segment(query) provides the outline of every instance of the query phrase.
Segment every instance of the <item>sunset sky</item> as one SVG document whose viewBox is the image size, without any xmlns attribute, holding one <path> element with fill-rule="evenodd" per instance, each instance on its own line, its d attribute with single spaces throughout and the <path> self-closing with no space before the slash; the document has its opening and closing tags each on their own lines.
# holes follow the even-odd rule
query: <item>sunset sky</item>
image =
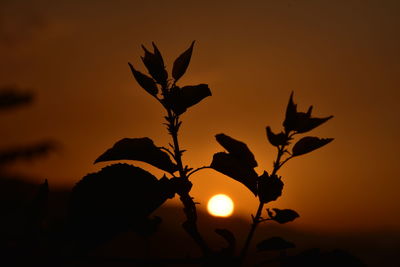
<svg viewBox="0 0 400 267">
<path fill-rule="evenodd" d="M 182 148 L 189 150 L 184 155 L 184 163 L 196 167 L 210 165 L 213 153 L 224 150 L 215 140 L 214 134 L 224 133 L 247 143 L 258 161 L 258 174 L 271 169 L 276 150 L 266 140 L 265 128 L 268 124 L 276 132 L 281 130 L 289 94 L 294 90 L 294 99 L 301 111 L 314 104 L 314 116 L 335 115 L 333 119 L 310 133 L 314 136 L 336 138 L 333 142 L 317 151 L 289 162 L 281 171 L 285 184 L 283 196 L 268 206 L 295 209 L 301 216 L 293 225 L 327 231 L 354 230 L 400 229 L 400 189 L 399 141 L 400 131 L 398 103 L 400 99 L 400 1 L 345 1 L 260 1 L 175 1 L 81 1 L 73 0 L 21 1 L 1 0 L 0 5 L 0 85 L 14 85 L 35 92 L 35 102 L 30 106 L 1 114 L 1 147 L 32 143 L 45 139 L 57 140 L 62 147 L 47 158 L 13 166 L 36 182 L 48 179 L 51 187 L 71 186 L 89 172 L 100 170 L 106 163 L 93 164 L 94 160 L 117 141 L 125 137 L 151 137 L 158 146 L 167 145 L 170 141 L 163 123 L 164 109 L 136 84 L 130 72 L 127 62 L 144 72 L 141 44 L 149 46 L 153 40 L 160 48 L 169 71 L 174 59 L 189 46 L 192 40 L 196 40 L 190 67 L 179 85 L 209 84 L 213 95 L 185 112 L 180 135 Z M 217 193 L 229 194 L 235 203 L 237 212 L 247 218 L 257 209 L 257 200 L 242 184 L 212 170 L 205 170 L 194 175 L 192 194 L 204 209 L 208 198 Z M 141 163 L 141 166 L 161 177 L 162 172 Z"/>
</svg>

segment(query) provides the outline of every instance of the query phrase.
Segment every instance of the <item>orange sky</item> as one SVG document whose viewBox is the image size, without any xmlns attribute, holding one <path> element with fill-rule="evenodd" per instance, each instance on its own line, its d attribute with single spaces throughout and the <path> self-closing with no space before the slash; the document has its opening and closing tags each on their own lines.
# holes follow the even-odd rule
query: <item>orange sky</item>
<svg viewBox="0 0 400 267">
<path fill-rule="evenodd" d="M 93 161 L 116 141 L 124 137 L 151 137 L 157 145 L 165 145 L 170 141 L 162 122 L 163 110 L 132 78 L 127 62 L 131 62 L 143 72 L 141 44 L 149 45 L 154 40 L 163 54 L 169 70 L 175 57 L 188 47 L 192 40 L 197 40 L 191 64 L 180 85 L 208 83 L 214 94 L 183 115 L 184 124 L 181 133 L 181 145 L 188 150 L 183 160 L 195 167 L 210 164 L 213 153 L 223 150 L 215 141 L 214 135 L 221 132 L 248 143 L 260 166 L 256 171 L 270 170 L 275 151 L 266 141 L 265 126 L 269 125 L 276 131 L 280 128 L 290 91 L 295 90 L 295 101 L 303 111 L 313 103 L 315 116 L 336 115 L 333 119 L 310 134 L 322 137 L 334 137 L 335 141 L 320 150 L 289 162 L 281 172 L 285 182 L 284 194 L 278 201 L 271 203 L 270 207 L 293 208 L 302 216 L 295 224 L 324 230 L 400 228 L 400 198 L 397 191 L 400 186 L 398 157 L 399 117 L 397 102 L 400 98 L 400 36 L 400 4 L 396 1 L 173 1 L 13 1 L 0 2 L 0 85 L 15 84 L 23 88 L 31 88 L 37 96 L 34 105 L 1 115 L 2 129 L 0 143 L 2 147 L 32 142 L 46 138 L 57 139 L 63 148 L 45 160 L 19 165 L 25 173 L 48 178 L 51 186 L 72 185 L 88 172 L 99 170 L 104 164 L 92 165 Z M 233 198 L 239 212 L 247 216 L 256 209 L 256 200 L 244 186 L 214 171 L 206 170 L 193 176 L 194 187 L 191 193 L 205 206 L 205 201 L 215 193 L 227 193 Z"/>
</svg>

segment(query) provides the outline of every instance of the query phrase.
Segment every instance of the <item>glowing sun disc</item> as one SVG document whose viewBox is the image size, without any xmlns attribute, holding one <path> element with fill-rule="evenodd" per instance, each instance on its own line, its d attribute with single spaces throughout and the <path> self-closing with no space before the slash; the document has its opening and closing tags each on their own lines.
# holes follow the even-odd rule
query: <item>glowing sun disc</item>
<svg viewBox="0 0 400 267">
<path fill-rule="evenodd" d="M 221 217 L 226 217 L 230 216 L 233 212 L 234 206 L 232 199 L 228 196 L 224 194 L 217 194 L 210 198 L 208 202 L 207 208 L 209 213 L 214 216 Z"/>
</svg>

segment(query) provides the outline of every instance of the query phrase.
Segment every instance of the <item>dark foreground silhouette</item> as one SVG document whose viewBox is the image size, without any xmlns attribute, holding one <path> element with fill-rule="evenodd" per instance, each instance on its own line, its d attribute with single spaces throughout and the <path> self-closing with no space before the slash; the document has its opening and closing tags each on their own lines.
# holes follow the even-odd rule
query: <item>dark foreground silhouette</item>
<svg viewBox="0 0 400 267">
<path fill-rule="evenodd" d="M 334 138 L 321 138 L 313 136 L 298 137 L 322 125 L 334 116 L 313 117 L 311 105 L 306 112 L 299 111 L 291 93 L 280 132 L 273 132 L 270 126 L 266 127 L 266 140 L 278 151 L 271 170 L 258 174 L 255 169 L 258 165 L 254 155 L 245 143 L 222 133 L 216 135 L 216 141 L 226 150 L 214 154 L 210 165 L 194 168 L 184 163 L 182 156 L 185 151 L 179 143 L 179 135 L 182 123 L 182 114 L 212 95 L 207 84 L 179 86 L 178 82 L 188 69 L 194 45 L 193 41 L 189 48 L 175 59 L 169 78 L 161 53 L 153 42 L 151 52 L 145 46 L 142 60 L 149 74 L 142 73 L 129 63 L 134 78 L 139 85 L 162 106 L 165 112 L 165 125 L 172 140 L 169 146 L 159 147 L 148 137 L 120 139 L 96 159 L 94 163 L 124 160 L 144 162 L 164 171 L 163 177 L 157 177 L 142 168 L 127 164 L 112 164 L 85 176 L 74 186 L 69 194 L 51 191 L 47 180 L 33 190 L 28 186 L 9 177 L 0 169 L 0 180 L 4 185 L 4 203 L 9 203 L 7 197 L 12 196 L 13 203 L 3 205 L 1 227 L 0 261 L 5 265 L 76 266 L 129 266 L 178 265 L 227 266 L 260 265 L 265 266 L 365 266 L 362 262 L 351 253 L 337 249 L 326 250 L 297 248 L 296 232 L 287 240 L 288 233 L 282 233 L 280 227 L 262 227 L 264 222 L 283 224 L 293 221 L 300 216 L 296 211 L 290 209 L 270 208 L 270 203 L 282 195 L 285 180 L 278 173 L 282 166 L 290 160 L 314 151 L 332 142 Z M 259 204 L 256 214 L 252 217 L 247 235 L 243 231 L 250 222 L 237 218 L 221 220 L 210 217 L 202 211 L 197 211 L 197 204 L 191 194 L 191 175 L 205 168 L 211 168 L 242 184 L 258 199 Z M 49 145 L 42 145 L 0 153 L 0 164 L 47 152 Z M 0 106 L 20 105 L 30 101 L 30 95 L 14 94 L 0 95 Z M 163 207 L 164 202 L 178 196 L 183 208 Z M 19 194 L 19 187 L 25 188 Z"/>
<path fill-rule="evenodd" d="M 63 191 L 49 191 L 47 211 L 40 226 L 40 232 L 35 235 L 25 230 L 27 211 L 32 205 L 32 200 L 37 195 L 40 185 L 31 184 L 20 180 L 16 177 L 7 179 L 3 177 L 0 181 L 1 211 L 0 266 L 137 266 L 150 265 L 173 266 L 198 266 L 202 264 L 201 253 L 198 248 L 182 229 L 179 224 L 185 217 L 180 208 L 176 206 L 164 205 L 154 212 L 154 216 L 162 217 L 162 223 L 149 230 L 158 229 L 151 235 L 138 235 L 133 229 L 124 231 L 91 250 L 85 257 L 78 257 L 74 254 L 76 250 L 71 243 L 71 234 L 66 228 L 66 220 L 68 212 L 68 204 L 71 192 L 67 190 Z M 255 237 L 255 243 L 262 240 L 262 236 L 281 236 L 296 243 L 297 247 L 285 250 L 287 258 L 279 265 L 277 260 L 282 256 L 280 252 L 257 252 L 255 247 L 251 247 L 249 257 L 249 264 L 262 266 L 361 266 L 358 258 L 369 266 L 399 266 L 398 252 L 400 248 L 400 232 L 343 233 L 334 235 L 315 233 L 276 224 L 260 224 L 259 235 Z M 227 227 L 236 234 L 237 242 L 243 242 L 249 221 L 241 217 L 218 218 L 210 216 L 199 208 L 199 227 L 204 233 L 205 237 L 214 248 L 222 248 L 227 247 L 227 243 L 213 232 L 215 228 Z M 100 227 L 93 223 L 93 231 L 98 231 Z M 97 225 L 105 225 L 101 221 Z M 343 265 L 344 262 L 352 265 Z"/>
</svg>

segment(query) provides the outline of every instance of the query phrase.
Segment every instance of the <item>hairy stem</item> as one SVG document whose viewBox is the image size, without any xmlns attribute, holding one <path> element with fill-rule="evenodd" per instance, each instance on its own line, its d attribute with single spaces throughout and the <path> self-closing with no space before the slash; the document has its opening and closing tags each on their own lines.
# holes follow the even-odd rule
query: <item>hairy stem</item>
<svg viewBox="0 0 400 267">
<path fill-rule="evenodd" d="M 198 230 L 197 223 L 197 212 L 196 208 L 195 203 L 189 193 L 190 189 L 178 192 L 180 199 L 184 206 L 183 210 L 186 216 L 186 221 L 181 225 L 185 230 L 192 238 L 201 249 L 204 255 L 208 255 L 211 251 L 210 249 L 201 235 Z M 186 182 L 188 182 L 188 176 L 183 167 L 182 158 L 182 153 L 180 149 L 178 139 L 179 123 L 179 117 L 173 115 L 171 110 L 167 108 L 168 116 L 169 128 L 173 141 L 174 155 L 178 168 L 180 178 Z"/>
</svg>

